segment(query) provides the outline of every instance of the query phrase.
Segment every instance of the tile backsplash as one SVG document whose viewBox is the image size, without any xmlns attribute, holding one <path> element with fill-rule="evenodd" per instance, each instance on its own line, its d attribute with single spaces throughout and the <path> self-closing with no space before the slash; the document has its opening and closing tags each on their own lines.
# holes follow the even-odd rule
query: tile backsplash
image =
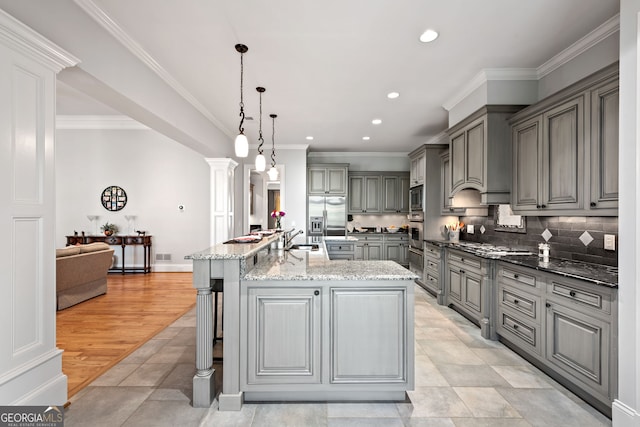
<svg viewBox="0 0 640 427">
<path fill-rule="evenodd" d="M 474 225 L 474 234 L 468 234 L 466 228 L 460 233 L 460 240 L 494 244 L 520 248 L 526 248 L 537 254 L 539 243 L 544 243 L 543 233 L 547 230 L 551 235 L 548 241 L 552 257 L 569 259 L 614 266 L 618 266 L 618 217 L 526 217 L 525 223 L 526 233 L 520 233 L 500 231 L 495 229 L 495 212 L 496 206 L 490 206 L 488 216 L 471 216 L 459 218 L 463 223 Z M 604 250 L 604 234 L 611 234 L 615 235 L 616 251 Z M 484 234 L 480 229 L 484 226 Z"/>
</svg>

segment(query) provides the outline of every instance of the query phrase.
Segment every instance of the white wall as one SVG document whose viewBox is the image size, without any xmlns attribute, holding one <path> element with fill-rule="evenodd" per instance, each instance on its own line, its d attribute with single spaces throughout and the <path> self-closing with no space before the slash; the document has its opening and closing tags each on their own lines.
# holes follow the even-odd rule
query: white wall
<svg viewBox="0 0 640 427">
<path fill-rule="evenodd" d="M 100 215 L 99 224 L 109 221 L 120 227 L 120 234 L 127 234 L 128 228 L 124 215 L 136 215 L 135 228 L 153 235 L 152 262 L 155 271 L 191 271 L 191 262 L 183 260 L 186 255 L 209 247 L 209 167 L 202 155 L 152 130 L 58 130 L 56 145 L 57 214 L 56 233 L 56 243 L 59 248 L 66 244 L 65 236 L 77 231 L 93 232 L 92 227 L 86 216 L 90 214 Z M 127 191 L 128 202 L 123 210 L 116 212 L 107 211 L 101 204 L 99 195 L 109 185 L 118 185 Z M 135 257 L 129 256 L 135 252 L 128 249 L 126 255 L 127 264 L 142 264 L 142 248 L 136 248 Z M 155 261 L 155 253 L 171 254 L 171 261 Z M 184 213 L 177 210 L 180 204 L 185 206 Z M 116 248 L 115 254 L 120 258 L 120 249 Z"/>
<path fill-rule="evenodd" d="M 618 397 L 613 406 L 613 423 L 615 427 L 640 426 L 640 319 L 638 313 L 640 305 L 640 293 L 638 287 L 640 280 L 640 270 L 638 266 L 640 238 L 637 219 L 640 214 L 640 166 L 640 108 L 640 68 L 638 64 L 640 60 L 640 0 L 621 0 L 620 45 L 620 116 L 619 185 L 620 189 L 619 224 L 625 224 L 625 233 L 620 233 L 619 244 L 619 286 L 618 291 L 619 323 L 619 384 Z"/>
</svg>

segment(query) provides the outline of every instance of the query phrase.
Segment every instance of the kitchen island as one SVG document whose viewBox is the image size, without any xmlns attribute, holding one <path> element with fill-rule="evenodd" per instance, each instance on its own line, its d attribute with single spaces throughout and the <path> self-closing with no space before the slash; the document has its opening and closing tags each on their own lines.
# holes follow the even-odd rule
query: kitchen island
<svg viewBox="0 0 640 427">
<path fill-rule="evenodd" d="M 414 274 L 392 261 L 330 261 L 326 256 L 324 241 L 317 251 L 296 250 L 288 251 L 272 249 L 271 244 L 277 237 L 264 237 L 261 242 L 248 244 L 220 244 L 186 257 L 194 262 L 193 284 L 198 291 L 196 327 L 196 374 L 193 380 L 193 407 L 209 407 L 215 396 L 212 356 L 212 282 L 221 278 L 224 282 L 224 370 L 221 393 L 218 398 L 220 410 L 240 410 L 243 401 L 295 400 L 310 401 L 405 400 L 406 391 L 414 388 Z"/>
</svg>

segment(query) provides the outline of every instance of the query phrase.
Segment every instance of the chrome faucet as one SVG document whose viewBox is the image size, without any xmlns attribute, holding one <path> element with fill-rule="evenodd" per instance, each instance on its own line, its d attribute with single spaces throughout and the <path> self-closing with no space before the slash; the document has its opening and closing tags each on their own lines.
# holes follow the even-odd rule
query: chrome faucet
<svg viewBox="0 0 640 427">
<path fill-rule="evenodd" d="M 284 233 L 284 249 L 288 249 L 293 239 L 294 238 L 298 235 L 303 233 L 304 232 L 302 229 L 297 231 L 295 234 L 291 235 L 295 229 L 291 229 L 290 231 Z"/>
</svg>

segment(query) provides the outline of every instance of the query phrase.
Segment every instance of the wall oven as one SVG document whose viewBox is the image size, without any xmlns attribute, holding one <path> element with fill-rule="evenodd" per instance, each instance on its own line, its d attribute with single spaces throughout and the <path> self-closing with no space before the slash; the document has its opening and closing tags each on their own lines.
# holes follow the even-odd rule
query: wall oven
<svg viewBox="0 0 640 427">
<path fill-rule="evenodd" d="M 416 281 L 420 284 L 424 284 L 423 279 L 424 275 L 423 244 L 424 246 L 423 236 L 424 214 L 421 210 L 418 212 L 413 212 L 410 214 L 409 231 L 409 248 L 408 252 L 409 264 L 409 269 L 420 277 Z"/>
</svg>

